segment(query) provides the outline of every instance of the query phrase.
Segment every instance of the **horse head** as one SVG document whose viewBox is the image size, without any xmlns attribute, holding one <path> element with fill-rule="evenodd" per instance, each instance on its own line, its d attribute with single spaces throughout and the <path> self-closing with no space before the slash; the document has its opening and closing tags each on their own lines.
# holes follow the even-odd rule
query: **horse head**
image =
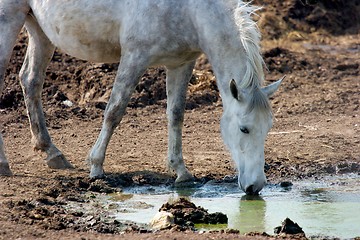
<svg viewBox="0 0 360 240">
<path fill-rule="evenodd" d="M 256 86 L 250 87 L 243 89 L 238 87 L 235 80 L 231 80 L 230 85 L 231 99 L 224 111 L 221 121 L 221 130 L 224 141 L 228 148 L 236 165 L 238 172 L 238 182 L 241 189 L 248 194 L 258 194 L 261 189 L 266 185 L 266 177 L 264 171 L 265 158 L 264 157 L 264 146 L 266 137 L 272 125 L 272 115 L 269 98 L 279 87 L 283 78 L 263 88 Z"/>
</svg>

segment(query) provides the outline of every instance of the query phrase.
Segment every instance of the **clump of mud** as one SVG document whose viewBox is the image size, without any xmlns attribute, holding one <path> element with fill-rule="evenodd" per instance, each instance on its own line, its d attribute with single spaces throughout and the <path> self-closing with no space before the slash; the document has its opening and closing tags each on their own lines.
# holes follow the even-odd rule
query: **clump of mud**
<svg viewBox="0 0 360 240">
<path fill-rule="evenodd" d="M 286 73 L 290 73 L 291 71 L 298 70 L 307 70 L 312 67 L 310 63 L 302 56 L 297 56 L 296 53 L 290 51 L 290 50 L 278 47 L 276 47 L 264 52 L 264 56 L 266 65 L 269 71 L 274 72 L 282 73 L 282 74 Z"/>
<path fill-rule="evenodd" d="M 163 204 L 159 211 L 163 211 L 170 212 L 174 217 L 174 224 L 173 228 L 180 230 L 186 230 L 188 229 L 195 230 L 194 224 L 227 224 L 228 220 L 227 216 L 224 214 L 219 212 L 213 213 L 208 213 L 208 211 L 202 207 L 196 205 L 185 198 L 181 198 L 176 201 L 172 203 L 167 203 Z"/>
<path fill-rule="evenodd" d="M 110 193 L 120 190 L 109 186 L 104 180 L 93 180 L 85 178 L 65 179 L 59 178 L 52 184 L 40 190 L 36 195 L 38 197 L 31 199 L 26 199 L 15 201 L 11 200 L 4 203 L 4 205 L 8 210 L 9 214 L 7 215 L 10 221 L 21 224 L 30 225 L 37 225 L 46 230 L 54 230 L 71 229 L 78 232 L 87 232 L 89 231 L 101 233 L 117 234 L 125 230 L 136 231 L 140 227 L 126 223 L 121 223 L 116 220 L 109 220 L 107 212 L 97 209 L 96 212 L 84 212 L 80 209 L 75 209 L 67 206 L 71 205 L 71 201 L 83 204 L 92 204 L 85 196 L 84 193 Z"/>
<path fill-rule="evenodd" d="M 297 35 L 301 38 L 301 34 L 297 34 L 295 32 L 310 33 L 320 31 L 326 32 L 334 35 L 351 34 L 357 34 L 359 27 L 359 14 L 360 6 L 357 0 L 287 0 L 281 1 L 259 0 L 254 0 L 253 3 L 266 9 L 266 11 L 260 11 L 259 25 L 264 39 L 278 39 L 286 35 L 291 38 L 293 38 Z"/>
<path fill-rule="evenodd" d="M 290 19 L 292 19 L 297 28 L 301 29 L 300 22 L 304 22 L 311 27 L 318 29 L 324 29 L 333 34 L 354 33 L 358 27 L 359 19 L 359 15 L 358 15 L 360 4 L 355 0 L 320 0 L 316 1 L 313 1 L 313 4 L 304 4 L 304 1 L 293 1 L 292 5 L 289 9 L 288 15 Z"/>
<path fill-rule="evenodd" d="M 292 219 L 286 218 L 282 223 L 282 225 L 275 228 L 274 231 L 275 234 L 298 234 L 302 236 L 305 236 L 305 234 L 301 227 L 296 223 L 291 220 Z"/>
<path fill-rule="evenodd" d="M 86 214 L 80 211 L 67 210 L 62 206 L 68 203 L 48 198 L 37 198 L 39 199 L 32 200 L 10 201 L 5 204 L 11 211 L 10 220 L 17 223 L 29 225 L 37 225 L 46 230 L 54 230 L 71 229 L 78 232 L 83 232 L 92 231 L 100 233 L 120 233 L 123 229 L 128 227 L 115 220 L 111 222 L 105 222 L 101 215 L 90 214 Z"/>
</svg>

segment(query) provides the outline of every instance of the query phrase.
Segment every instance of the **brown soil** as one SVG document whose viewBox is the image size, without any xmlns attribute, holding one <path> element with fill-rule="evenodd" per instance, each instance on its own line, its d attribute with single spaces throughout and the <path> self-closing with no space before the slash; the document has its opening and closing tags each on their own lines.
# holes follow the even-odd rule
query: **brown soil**
<svg viewBox="0 0 360 240">
<path fill-rule="evenodd" d="M 19 37 L 6 75 L 5 86 L 0 103 L 0 123 L 11 168 L 15 175 L 11 177 L 0 177 L 0 239 L 14 239 L 18 238 L 33 239 L 112 239 L 116 238 L 139 239 L 181 239 L 186 238 L 207 239 L 211 238 L 234 239 L 240 236 L 234 232 L 217 232 L 201 234 L 188 231 L 183 232 L 165 231 L 150 233 L 135 224 L 103 221 L 105 212 L 90 214 L 69 209 L 65 206 L 72 201 L 91 204 L 91 199 L 85 197 L 84 193 L 111 192 L 124 186 L 150 184 L 168 184 L 174 182 L 174 176 L 167 171 L 165 161 L 167 145 L 165 86 L 165 72 L 163 68 L 150 69 L 143 77 L 134 94 L 127 112 L 119 128 L 115 132 L 106 155 L 105 170 L 108 175 L 106 179 L 94 181 L 88 179 L 88 167 L 84 161 L 100 130 L 103 112 L 112 86 L 117 64 L 92 64 L 75 59 L 57 51 L 48 69 L 43 94 L 44 109 L 52 139 L 76 168 L 70 171 L 51 170 L 45 164 L 43 154 L 32 150 L 29 127 L 18 77 L 26 46 L 26 34 L 22 33 Z M 275 121 L 266 143 L 267 176 L 271 183 L 352 172 L 360 173 L 360 120 L 359 116 L 360 84 L 359 74 L 360 54 L 359 1 L 331 0 L 313 1 L 301 0 L 274 1 L 259 0 L 254 2 L 265 7 L 260 13 L 259 25 L 263 33 L 263 53 L 268 69 L 267 76 L 268 84 L 286 74 L 286 79 L 272 101 Z M 210 66 L 205 57 L 200 57 L 189 90 L 183 139 L 185 161 L 192 173 L 201 180 L 219 179 L 235 174 L 234 166 L 222 142 L 219 127 L 222 105 Z M 69 100 L 74 104 L 71 108 L 63 105 L 64 100 Z M 269 236 L 256 235 L 257 238 L 269 238 Z"/>
</svg>

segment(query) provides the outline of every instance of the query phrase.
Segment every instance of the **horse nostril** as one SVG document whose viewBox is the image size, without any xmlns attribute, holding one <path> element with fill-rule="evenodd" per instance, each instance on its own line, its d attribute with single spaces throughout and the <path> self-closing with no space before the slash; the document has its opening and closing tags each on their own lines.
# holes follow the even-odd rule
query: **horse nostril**
<svg viewBox="0 0 360 240">
<path fill-rule="evenodd" d="M 249 195 L 255 195 L 259 193 L 254 189 L 254 185 L 251 185 L 247 187 L 245 191 L 246 194 Z"/>
</svg>

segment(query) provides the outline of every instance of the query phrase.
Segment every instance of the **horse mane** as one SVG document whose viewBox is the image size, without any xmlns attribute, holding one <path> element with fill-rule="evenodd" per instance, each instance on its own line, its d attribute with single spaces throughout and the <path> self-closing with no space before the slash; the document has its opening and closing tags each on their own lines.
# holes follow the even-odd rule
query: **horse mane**
<svg viewBox="0 0 360 240">
<path fill-rule="evenodd" d="M 242 44 L 247 55 L 246 71 L 244 77 L 240 83 L 240 87 L 244 88 L 253 87 L 258 87 L 262 86 L 264 77 L 263 68 L 264 62 L 261 56 L 260 51 L 260 41 L 261 35 L 258 27 L 255 21 L 251 17 L 255 12 L 261 8 L 254 6 L 252 6 L 248 3 L 245 3 L 239 0 L 237 7 L 234 12 L 235 23 L 238 27 L 239 32 L 239 36 Z"/>
<path fill-rule="evenodd" d="M 260 31 L 256 23 L 251 16 L 262 7 L 253 6 L 248 3 L 245 3 L 241 1 L 238 1 L 238 5 L 234 12 L 235 22 L 238 28 L 239 32 L 239 36 L 244 49 L 247 56 L 246 69 L 244 76 L 238 86 L 243 89 L 250 89 L 251 98 L 250 103 L 248 108 L 248 112 L 250 112 L 254 109 L 268 110 L 272 108 L 270 108 L 270 104 L 268 98 L 261 90 L 264 80 L 264 71 L 263 67 L 265 64 L 260 52 L 260 42 L 261 36 Z"/>
</svg>

